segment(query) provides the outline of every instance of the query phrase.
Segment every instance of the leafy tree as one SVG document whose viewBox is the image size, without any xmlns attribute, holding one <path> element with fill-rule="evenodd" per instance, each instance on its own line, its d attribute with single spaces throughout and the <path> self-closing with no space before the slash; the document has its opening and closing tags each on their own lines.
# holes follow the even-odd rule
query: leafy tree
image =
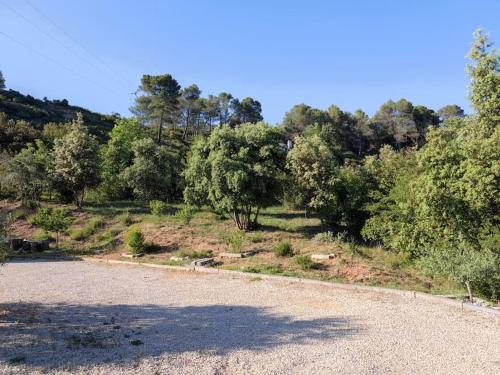
<svg viewBox="0 0 500 375">
<path fill-rule="evenodd" d="M 107 144 L 101 148 L 102 160 L 102 188 L 105 194 L 111 199 L 123 198 L 127 197 L 128 182 L 123 177 L 122 172 L 132 164 L 134 155 L 132 145 L 136 140 L 145 138 L 144 130 L 136 119 L 122 119 L 117 121 L 110 134 L 110 138 Z"/>
<path fill-rule="evenodd" d="M 460 118 L 464 117 L 464 110 L 460 107 L 457 105 L 446 105 L 437 111 L 441 121 L 444 121 L 451 118 Z"/>
<path fill-rule="evenodd" d="M 189 130 L 195 128 L 198 119 L 201 112 L 201 103 L 200 101 L 201 91 L 197 85 L 194 84 L 183 89 L 181 93 L 181 118 L 183 122 L 184 129 L 182 137 L 183 140 L 186 140 Z"/>
<path fill-rule="evenodd" d="M 34 145 L 36 139 L 40 138 L 40 132 L 37 130 L 26 121 L 9 119 L 5 114 L 0 112 L 0 151 L 4 150 L 12 154 L 17 153 L 29 145 Z"/>
<path fill-rule="evenodd" d="M 17 198 L 21 200 L 22 205 L 27 206 L 36 205 L 39 203 L 41 194 L 48 185 L 47 180 L 47 174 L 46 165 L 42 151 L 35 150 L 31 145 L 10 159 L 6 168 L 8 173 L 3 180 L 3 184 L 12 190 L 16 191 Z"/>
<path fill-rule="evenodd" d="M 302 134 L 306 128 L 311 125 L 318 124 L 323 124 L 328 122 L 328 116 L 322 111 L 318 109 L 313 108 L 305 104 L 299 104 L 294 106 L 291 110 L 286 113 L 283 120 L 283 125 L 288 137 L 293 138 L 298 135 Z"/>
<path fill-rule="evenodd" d="M 68 228 L 70 224 L 70 220 L 66 215 L 65 211 L 61 209 L 54 209 L 45 207 L 41 207 L 33 219 L 33 223 L 48 232 L 56 232 L 56 249 L 59 249 L 59 241 L 60 233 L 64 231 Z"/>
<path fill-rule="evenodd" d="M 281 179 L 285 158 L 285 148 L 280 144 L 283 140 L 283 135 L 281 131 L 264 123 L 244 124 L 232 128 L 226 125 L 218 127 L 212 132 L 208 138 L 199 138 L 193 146 L 188 161 L 187 167 L 183 174 L 186 181 L 184 196 L 186 203 L 196 205 L 209 204 L 215 209 L 229 214 L 237 225 L 239 229 L 248 230 L 256 227 L 259 213 L 261 209 L 275 203 L 281 191 Z"/>
<path fill-rule="evenodd" d="M 165 123 L 170 124 L 174 127 L 176 123 L 179 109 L 180 84 L 169 74 L 155 76 L 147 75 L 143 76 L 138 90 L 144 94 L 136 98 L 135 106 L 130 110 L 149 125 L 157 124 L 158 129 L 156 138 L 159 145 L 162 141 L 162 131 Z"/>
<path fill-rule="evenodd" d="M 231 102 L 231 106 L 233 110 L 232 119 L 231 117 L 230 124 L 233 126 L 244 123 L 256 123 L 263 120 L 261 112 L 262 111 L 260 102 L 252 98 L 248 97 L 240 101 L 237 99 L 233 99 Z"/>
<path fill-rule="evenodd" d="M 62 195 L 72 199 L 78 207 L 82 206 L 84 197 L 85 189 L 96 186 L 99 181 L 99 163 L 98 144 L 94 136 L 89 135 L 86 127 L 84 126 L 82 117 L 79 113 L 76 120 L 73 123 L 72 129 L 68 134 L 61 138 L 56 139 L 54 149 L 54 163 L 52 173 L 57 188 Z"/>
<path fill-rule="evenodd" d="M 156 144 L 149 138 L 135 140 L 132 144 L 133 157 L 132 164 L 123 171 L 121 178 L 126 181 L 136 197 L 140 199 L 148 200 L 152 200 L 156 199 L 168 201 L 171 197 L 172 171 L 172 163 L 167 148 Z"/>
</svg>

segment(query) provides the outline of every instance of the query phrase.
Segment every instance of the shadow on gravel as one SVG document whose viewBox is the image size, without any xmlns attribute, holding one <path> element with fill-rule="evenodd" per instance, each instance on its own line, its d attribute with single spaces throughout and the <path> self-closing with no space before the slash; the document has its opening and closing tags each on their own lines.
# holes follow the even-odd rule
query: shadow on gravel
<svg viewBox="0 0 500 375">
<path fill-rule="evenodd" d="M 234 350 L 263 350 L 290 344 L 312 344 L 340 339 L 360 331 L 351 321 L 334 317 L 308 320 L 297 320 L 290 316 L 273 314 L 265 309 L 248 306 L 221 306 L 217 305 L 176 307 L 165 307 L 153 305 L 84 305 L 62 304 L 50 305 L 31 303 L 0 304 L 0 362 L 26 366 L 30 368 L 57 369 L 66 369 L 103 363 L 134 362 L 142 357 L 157 356 L 167 353 L 197 352 L 201 354 L 221 355 Z"/>
</svg>

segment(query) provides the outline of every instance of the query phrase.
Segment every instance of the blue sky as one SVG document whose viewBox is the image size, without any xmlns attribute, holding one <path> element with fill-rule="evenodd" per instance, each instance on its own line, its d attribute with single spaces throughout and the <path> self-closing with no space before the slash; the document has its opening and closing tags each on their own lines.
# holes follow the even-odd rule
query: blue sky
<svg viewBox="0 0 500 375">
<path fill-rule="evenodd" d="M 272 123 L 280 122 L 285 112 L 295 104 L 304 103 L 320 108 L 335 104 L 348 111 L 361 108 L 372 115 L 385 100 L 403 98 L 436 109 L 454 102 L 468 110 L 464 66 L 474 30 L 480 26 L 500 44 L 500 0 L 353 1 L 247 1 L 59 0 L 0 0 L 0 67 L 10 88 L 39 97 L 54 99 L 66 98 L 73 104 L 106 113 L 114 111 L 126 116 L 142 74 L 171 73 L 183 87 L 196 82 L 205 95 L 227 91 L 240 98 L 251 96 L 262 102 L 264 119 Z M 39 14 L 34 8 L 38 9 L 61 29 Z"/>
</svg>

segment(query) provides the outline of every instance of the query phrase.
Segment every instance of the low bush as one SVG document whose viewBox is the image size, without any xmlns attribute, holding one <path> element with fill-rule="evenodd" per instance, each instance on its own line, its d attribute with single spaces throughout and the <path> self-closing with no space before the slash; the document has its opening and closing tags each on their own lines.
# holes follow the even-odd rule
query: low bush
<svg viewBox="0 0 500 375">
<path fill-rule="evenodd" d="M 126 235 L 126 239 L 125 240 L 128 247 L 129 252 L 133 254 L 140 254 L 144 252 L 145 245 L 144 242 L 144 236 L 141 229 L 137 226 L 132 226 L 128 231 Z"/>
<path fill-rule="evenodd" d="M 160 216 L 165 214 L 167 211 L 168 207 L 166 203 L 162 201 L 158 200 L 153 200 L 149 202 L 149 206 L 152 214 L 156 216 Z"/>
<path fill-rule="evenodd" d="M 274 254 L 279 257 L 289 257 L 293 256 L 293 249 L 291 244 L 287 241 L 285 241 L 278 243 L 274 248 Z"/>
<path fill-rule="evenodd" d="M 252 243 L 260 243 L 264 241 L 265 239 L 265 238 L 262 232 L 254 232 L 249 238 Z"/>
<path fill-rule="evenodd" d="M 32 235 L 33 240 L 38 241 L 42 241 L 50 239 L 50 237 L 47 231 L 43 229 L 39 229 Z"/>
<path fill-rule="evenodd" d="M 127 211 L 118 217 L 118 221 L 122 224 L 126 226 L 129 226 L 134 223 L 134 219 L 130 213 L 128 212 L 130 211 Z"/>
<path fill-rule="evenodd" d="M 298 255 L 294 257 L 296 262 L 302 270 L 309 270 L 314 268 L 315 264 L 309 255 Z"/>
<path fill-rule="evenodd" d="M 229 253 L 230 252 L 237 253 L 241 253 L 243 249 L 245 236 L 245 232 L 241 230 L 238 230 L 229 235 L 230 236 L 225 237 L 225 242 L 228 248 Z"/>
<path fill-rule="evenodd" d="M 96 233 L 99 229 L 104 227 L 104 219 L 99 216 L 90 219 L 81 230 L 71 230 L 70 235 L 71 239 L 78 241 L 85 239 L 92 235 Z"/>
<path fill-rule="evenodd" d="M 195 208 L 191 206 L 185 206 L 177 212 L 175 216 L 180 221 L 184 224 L 189 225 L 191 221 L 194 217 L 195 212 Z"/>
<path fill-rule="evenodd" d="M 198 259 L 211 257 L 212 255 L 211 251 L 189 251 L 182 249 L 177 252 L 177 256 L 181 258 Z"/>
<path fill-rule="evenodd" d="M 331 243 L 336 241 L 337 239 L 333 232 L 329 231 L 325 232 L 324 232 L 316 234 L 313 238 L 314 241 L 323 242 L 327 242 Z"/>
</svg>

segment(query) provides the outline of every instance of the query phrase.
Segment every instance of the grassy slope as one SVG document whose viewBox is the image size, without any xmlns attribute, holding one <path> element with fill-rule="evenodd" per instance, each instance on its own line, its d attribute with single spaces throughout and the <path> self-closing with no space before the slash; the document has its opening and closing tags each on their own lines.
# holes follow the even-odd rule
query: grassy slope
<svg viewBox="0 0 500 375">
<path fill-rule="evenodd" d="M 354 248 L 347 243 L 340 241 L 326 243 L 313 240 L 314 234 L 321 231 L 319 219 L 312 217 L 305 217 L 303 212 L 286 210 L 280 207 L 273 207 L 263 211 L 260 218 L 261 230 L 245 235 L 243 251 L 256 251 L 255 255 L 244 258 L 231 259 L 216 257 L 216 267 L 258 273 L 268 273 L 353 283 L 447 294 L 459 292 L 460 288 L 446 280 L 428 278 L 419 271 L 417 266 L 401 255 L 385 251 L 378 247 L 359 246 Z M 126 250 L 123 240 L 124 234 L 130 224 L 125 219 L 127 212 L 136 224 L 141 226 L 147 241 L 155 245 L 154 250 L 143 257 L 141 261 L 176 265 L 190 262 L 193 258 L 219 254 L 228 250 L 227 238 L 236 231 L 234 224 L 227 218 L 219 218 L 207 209 L 199 210 L 189 225 L 183 223 L 175 214 L 180 206 L 171 204 L 168 215 L 152 216 L 144 205 L 138 202 L 117 202 L 112 205 L 93 205 L 76 212 L 72 206 L 66 206 L 73 218 L 72 226 L 62 237 L 61 246 L 67 254 L 94 254 L 95 250 L 105 251 L 96 256 L 119 259 Z M 290 241 L 295 254 L 336 254 L 334 259 L 316 262 L 313 269 L 301 270 L 294 257 L 276 257 L 272 248 L 281 241 Z M 29 212 L 26 217 L 17 221 L 15 227 L 19 235 L 27 238 L 35 235 L 36 228 L 29 225 Z M 183 260 L 171 260 L 172 256 L 184 258 Z"/>
</svg>

